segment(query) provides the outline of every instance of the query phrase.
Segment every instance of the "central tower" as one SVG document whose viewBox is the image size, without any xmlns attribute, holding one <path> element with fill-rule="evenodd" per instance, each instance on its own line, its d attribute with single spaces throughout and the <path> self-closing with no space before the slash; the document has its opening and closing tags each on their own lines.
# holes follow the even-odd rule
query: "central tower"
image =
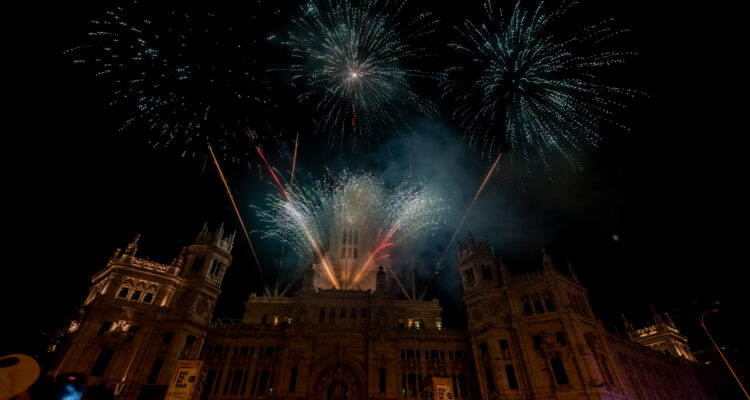
<svg viewBox="0 0 750 400">
<path fill-rule="evenodd" d="M 349 290 L 375 290 L 375 279 L 377 267 L 375 260 L 379 254 L 374 255 L 376 248 L 376 243 L 378 239 L 378 232 L 374 232 L 364 221 L 350 220 L 343 218 L 335 218 L 339 223 L 332 225 L 329 248 L 325 255 L 328 263 L 337 281 L 338 289 Z M 315 265 L 318 272 L 315 286 L 322 289 L 335 289 L 336 287 L 321 269 L 325 268 L 319 263 Z"/>
</svg>

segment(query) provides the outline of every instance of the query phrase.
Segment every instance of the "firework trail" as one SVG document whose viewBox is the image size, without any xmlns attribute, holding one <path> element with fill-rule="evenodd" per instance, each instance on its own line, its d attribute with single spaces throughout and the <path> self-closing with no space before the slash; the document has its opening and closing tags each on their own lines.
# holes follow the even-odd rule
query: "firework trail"
<svg viewBox="0 0 750 400">
<path fill-rule="evenodd" d="M 293 20 L 296 29 L 284 43 L 290 48 L 294 62 L 290 67 L 293 82 L 302 84 L 307 89 L 298 96 L 299 101 L 313 101 L 320 116 L 316 128 L 319 133 L 328 133 L 330 144 L 341 143 L 348 137 L 355 150 L 357 137 L 363 137 L 369 146 L 375 135 L 405 121 L 405 112 L 415 112 L 430 116 L 438 115 L 435 106 L 414 92 L 410 81 L 415 77 L 432 78 L 429 74 L 406 66 L 412 61 L 429 55 L 428 51 L 415 43 L 425 39 L 434 31 L 437 21 L 428 13 L 422 13 L 411 19 L 402 18 L 404 1 L 384 2 L 377 0 L 310 0 L 301 7 L 301 16 Z"/>
<path fill-rule="evenodd" d="M 254 36 L 262 37 L 247 27 L 257 25 L 250 21 L 237 19 L 235 27 L 225 16 L 220 17 L 208 10 L 185 7 L 166 9 L 133 1 L 126 6 L 114 8 L 92 21 L 87 41 L 64 52 L 76 63 L 87 67 L 111 92 L 110 105 L 128 113 L 119 130 L 147 131 L 146 139 L 153 148 L 175 147 L 182 151 L 182 157 L 206 157 L 206 144 L 210 144 L 215 152 L 234 162 L 248 155 L 247 146 L 232 146 L 233 141 L 241 139 L 236 134 L 241 127 L 252 126 L 257 130 L 269 131 L 263 116 L 268 115 L 274 106 L 269 99 L 270 90 L 269 83 L 263 76 L 265 72 L 253 55 L 259 53 Z M 254 13 L 246 13 L 245 18 L 254 18 Z"/>
<path fill-rule="evenodd" d="M 264 277 L 263 271 L 246 227 L 237 207 L 234 198 L 214 153 L 211 147 L 209 145 L 208 149 L 227 192 L 247 240 L 257 267 L 260 273 L 260 276 L 263 283 L 266 294 L 270 296 L 270 291 Z"/>
<path fill-rule="evenodd" d="M 508 17 L 494 7 L 489 0 L 484 4 L 488 21 L 477 24 L 467 20 L 462 26 L 456 27 L 462 41 L 449 44 L 465 61 L 447 70 L 441 83 L 444 97 L 452 99 L 455 103 L 453 118 L 460 122 L 471 147 L 491 157 L 508 147 L 522 157 L 527 168 L 531 152 L 539 156 L 549 174 L 548 153 L 555 152 L 562 154 L 575 169 L 578 165 L 572 154 L 586 144 L 596 145 L 600 140 L 601 126 L 607 124 L 623 127 L 613 120 L 615 112 L 625 107 L 623 100 L 636 96 L 638 92 L 602 83 L 601 74 L 607 67 L 623 63 L 626 57 L 634 53 L 609 50 L 590 51 L 626 30 L 613 28 L 611 19 L 603 20 L 563 38 L 551 34 L 552 26 L 565 15 L 574 3 L 566 1 L 562 6 L 553 10 L 546 10 L 542 1 L 536 8 L 526 11 L 519 0 Z"/>
<path fill-rule="evenodd" d="M 261 232 L 264 238 L 272 238 L 283 242 L 302 259 L 325 263 L 336 271 L 336 281 L 341 282 L 343 288 L 356 288 L 363 278 L 374 271 L 374 262 L 388 257 L 387 251 L 404 239 L 434 232 L 444 223 L 444 215 L 448 208 L 443 200 L 420 183 L 412 192 L 407 181 L 389 188 L 373 174 L 343 171 L 336 184 L 329 180 L 314 180 L 308 185 L 297 184 L 293 191 L 286 191 L 290 199 L 278 192 L 269 194 L 263 207 L 254 207 L 259 219 L 267 227 Z M 349 237 L 344 233 L 344 243 L 351 247 L 352 241 L 362 249 L 362 257 L 357 257 L 356 253 L 346 253 L 343 245 L 340 252 L 332 252 L 341 232 L 349 232 Z M 319 249 L 312 244 L 319 244 Z"/>
<path fill-rule="evenodd" d="M 419 298 L 420 302 L 423 299 L 432 281 L 439 271 L 445 256 L 446 256 L 448 250 L 451 246 L 461 228 L 481 193 L 484 189 L 489 179 L 495 170 L 502 155 L 502 153 L 500 153 L 487 174 L 462 218 L 457 228 L 454 232 L 449 242 L 440 258 L 427 282 L 423 291 Z"/>
<path fill-rule="evenodd" d="M 339 288 L 338 282 L 334 275 L 332 269 L 329 265 L 326 258 L 323 256 L 319 241 L 316 238 L 311 232 L 305 221 L 300 221 L 300 226 L 304 239 L 306 239 L 309 246 L 314 252 L 316 254 L 327 277 L 335 288 Z M 280 189 L 288 205 L 290 210 L 294 210 L 295 214 L 297 212 L 292 198 L 291 198 L 271 166 L 268 162 L 265 156 L 255 142 L 248 130 L 244 130 L 246 134 L 250 139 L 257 152 L 265 163 L 270 173 Z M 285 239 L 282 239 L 282 243 L 285 243 Z M 286 237 L 286 231 L 283 236 Z M 291 187 L 288 188 L 291 192 Z"/>
</svg>

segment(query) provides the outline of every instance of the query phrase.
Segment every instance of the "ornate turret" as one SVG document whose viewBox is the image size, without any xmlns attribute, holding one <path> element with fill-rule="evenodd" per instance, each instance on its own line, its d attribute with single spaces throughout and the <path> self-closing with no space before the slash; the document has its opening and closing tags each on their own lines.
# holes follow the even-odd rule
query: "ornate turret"
<svg viewBox="0 0 750 400">
<path fill-rule="evenodd" d="M 661 315 L 658 313 L 653 305 L 650 305 L 650 309 L 651 309 L 655 324 L 658 325 L 663 325 L 664 323 L 664 321 Z"/>
<path fill-rule="evenodd" d="M 542 260 L 543 266 L 545 271 L 551 272 L 556 270 L 554 264 L 554 263 L 547 253 L 545 248 L 542 249 L 543 254 L 543 258 Z"/>
<path fill-rule="evenodd" d="M 137 234 L 132 242 L 128 244 L 128 245 L 123 253 L 123 255 L 131 256 L 131 257 L 135 256 L 138 249 L 138 242 L 141 236 L 141 234 Z"/>
<path fill-rule="evenodd" d="M 379 292 L 385 292 L 386 288 L 386 274 L 383 265 L 379 266 L 376 275 L 376 291 Z"/>
<path fill-rule="evenodd" d="M 234 232 L 230 235 L 224 237 L 224 223 L 221 224 L 214 233 L 209 233 L 207 223 L 205 223 L 195 240 L 195 244 L 214 246 L 219 248 L 229 253 L 230 253 L 233 247 L 236 232 Z"/>
<path fill-rule="evenodd" d="M 628 330 L 628 335 L 633 341 L 661 352 L 674 357 L 680 357 L 694 362 L 695 358 L 690 351 L 687 342 L 687 338 L 679 332 L 671 318 L 667 317 L 667 324 L 661 314 L 657 312 L 653 305 L 650 306 L 654 320 L 654 325 L 648 326 L 642 329 L 633 330 L 631 326 Z"/>
<path fill-rule="evenodd" d="M 457 242 L 458 248 L 459 260 L 460 260 L 473 255 L 492 256 L 492 249 L 485 233 L 482 241 L 477 244 L 470 232 L 468 235 L 468 245 L 463 245 L 459 242 Z"/>
</svg>

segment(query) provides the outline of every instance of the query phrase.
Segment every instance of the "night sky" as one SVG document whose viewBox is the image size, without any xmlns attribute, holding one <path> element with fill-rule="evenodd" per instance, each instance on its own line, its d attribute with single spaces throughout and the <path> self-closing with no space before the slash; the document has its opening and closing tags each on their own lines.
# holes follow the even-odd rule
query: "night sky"
<svg viewBox="0 0 750 400">
<path fill-rule="evenodd" d="M 569 260 L 588 291 L 592 307 L 607 329 L 621 328 L 620 313 L 626 314 L 633 325 L 641 328 L 651 321 L 649 305 L 671 314 L 695 351 L 710 346 L 697 321 L 688 318 L 719 299 L 721 312 L 707 317 L 707 323 L 719 341 L 745 350 L 744 335 L 738 328 L 748 301 L 742 294 L 745 262 L 746 196 L 740 194 L 744 175 L 740 105 L 732 97 L 740 93 L 733 27 L 718 17 L 732 12 L 642 1 L 611 1 L 604 5 L 588 0 L 571 11 L 570 25 L 614 16 L 617 25 L 633 31 L 619 38 L 616 45 L 639 53 L 614 70 L 612 78 L 617 84 L 645 92 L 616 118 L 631 129 L 603 131 L 604 142 L 577 154 L 585 169 L 577 172 L 556 163 L 551 179 L 538 167 L 529 172 L 503 167 L 489 182 L 458 237 L 464 244 L 469 230 L 477 237 L 485 234 L 514 274 L 541 269 L 541 249 L 545 247 L 561 270 Z M 80 2 L 25 11 L 15 39 L 22 49 L 5 62 L 18 62 L 18 76 L 7 76 L 13 91 L 5 131 L 7 211 L 13 224 L 8 229 L 10 260 L 5 263 L 2 293 L 8 310 L 2 352 L 22 351 L 37 355 L 47 332 L 62 328 L 73 309 L 85 299 L 92 276 L 103 268 L 115 248 L 123 248 L 140 232 L 140 255 L 167 263 L 192 241 L 205 221 L 213 229 L 223 221 L 229 231 L 238 229 L 233 263 L 226 276 L 215 317 L 240 318 L 247 295 L 262 289 L 247 245 L 213 163 L 202 156 L 182 158 L 182 147 L 151 148 L 146 129 L 117 130 L 133 110 L 107 106 L 112 91 L 105 81 L 96 79 L 86 66 L 74 65 L 64 51 L 85 41 L 90 19 L 101 15 L 111 5 Z M 412 130 L 397 129 L 382 136 L 391 153 L 328 145 L 325 137 L 312 133 L 312 104 L 299 104 L 283 73 L 272 78 L 270 95 L 279 106 L 269 117 L 276 137 L 260 141 L 272 164 L 282 171 L 290 170 L 295 130 L 300 132 L 297 176 L 324 177 L 326 164 L 336 174 L 346 168 L 380 173 L 390 167 L 387 179 L 400 180 L 408 176 L 408 158 L 412 155 L 414 174 L 432 183 L 453 206 L 443 230 L 417 244 L 417 288 L 421 288 L 492 162 L 469 148 L 432 83 L 415 86 L 418 92 L 438 102 L 442 116 L 409 120 Z M 261 229 L 249 204 L 261 205 L 266 194 L 276 189 L 247 142 L 238 163 L 221 162 L 249 229 Z M 426 1 L 412 1 L 409 8 L 431 10 L 441 21 L 434 50 L 441 57 L 450 55 L 441 46 L 454 38 L 452 24 L 481 15 L 481 2 L 435 6 Z M 454 328 L 462 326 L 455 243 L 429 295 L 439 297 Z M 290 4 L 255 23 L 245 34 L 284 34 L 299 6 Z M 282 66 L 288 51 L 273 43 L 262 43 L 254 51 L 261 71 Z M 268 276 L 278 264 L 280 244 L 252 236 Z M 241 21 L 253 6 L 217 6 L 217 17 Z M 290 256 L 287 268 L 300 266 Z"/>
</svg>

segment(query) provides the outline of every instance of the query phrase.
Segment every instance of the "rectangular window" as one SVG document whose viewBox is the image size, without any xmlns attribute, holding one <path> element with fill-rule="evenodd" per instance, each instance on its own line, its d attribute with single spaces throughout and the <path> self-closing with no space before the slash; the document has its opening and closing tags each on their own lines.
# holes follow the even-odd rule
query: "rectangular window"
<svg viewBox="0 0 750 400">
<path fill-rule="evenodd" d="M 231 387 L 230 394 L 237 394 L 239 391 L 241 383 L 242 375 L 243 371 L 239 370 L 236 370 L 234 374 Z"/>
<path fill-rule="evenodd" d="M 564 367 L 562 359 L 558 357 L 550 359 L 550 361 L 553 371 L 556 380 L 559 385 L 569 384 L 568 378 Z"/>
<path fill-rule="evenodd" d="M 275 371 L 272 371 L 270 376 L 269 383 L 268 395 L 272 395 L 273 393 L 275 373 Z"/>
<path fill-rule="evenodd" d="M 251 388 L 250 393 L 251 395 L 255 394 L 257 386 L 259 375 L 259 371 L 255 371 Z"/>
<path fill-rule="evenodd" d="M 385 368 L 380 368 L 379 373 L 379 387 L 380 393 L 385 393 L 386 391 L 386 372 Z"/>
<path fill-rule="evenodd" d="M 542 338 L 541 335 L 534 335 L 533 338 L 534 348 L 537 349 L 541 349 L 542 342 Z"/>
<path fill-rule="evenodd" d="M 289 387 L 289 392 L 294 392 L 296 388 L 296 383 L 298 368 L 299 367 L 295 366 L 291 368 L 291 373 Z"/>
<path fill-rule="evenodd" d="M 467 391 L 467 386 L 468 388 L 466 377 L 464 374 L 459 374 L 458 377 L 458 381 L 460 393 L 460 396 L 463 398 L 467 397 L 468 392 Z"/>
<path fill-rule="evenodd" d="M 321 307 L 320 309 L 319 316 L 319 323 L 322 324 L 325 322 L 325 308 Z"/>
<path fill-rule="evenodd" d="M 216 370 L 210 370 L 207 376 L 205 386 L 206 393 L 210 393 L 212 387 L 214 383 L 214 381 L 216 377 Z"/>
<path fill-rule="evenodd" d="M 227 375 L 227 378 L 224 386 L 223 393 L 223 394 L 227 394 L 232 380 L 232 371 L 230 370 Z M 235 377 L 237 376 L 235 372 Z"/>
<path fill-rule="evenodd" d="M 482 356 L 488 356 L 488 346 L 487 342 L 481 342 L 480 345 L 480 351 Z"/>
<path fill-rule="evenodd" d="M 213 394 L 217 394 L 219 389 L 223 373 L 223 370 L 219 370 L 218 373 L 215 386 L 214 387 Z"/>
<path fill-rule="evenodd" d="M 243 377 L 242 385 L 240 390 L 240 394 L 244 395 L 246 390 L 247 383 L 249 375 L 249 370 L 246 370 Z"/>
<path fill-rule="evenodd" d="M 147 383 L 150 384 L 154 384 L 156 381 L 164 360 L 162 359 L 164 358 L 157 358 L 154 363 L 150 372 L 147 379 Z"/>
<path fill-rule="evenodd" d="M 485 371 L 487 384 L 488 384 L 488 389 L 491 393 L 492 392 L 496 391 L 496 387 L 494 378 L 492 368 L 488 366 Z"/>
<path fill-rule="evenodd" d="M 509 388 L 513 390 L 517 390 L 518 388 L 518 384 L 515 373 L 514 368 L 512 365 L 506 365 L 505 368 L 509 386 Z"/>
<path fill-rule="evenodd" d="M 196 271 L 201 269 L 204 259 L 204 257 L 195 257 L 193 263 L 192 267 L 192 271 Z"/>
<path fill-rule="evenodd" d="M 265 395 L 266 389 L 268 384 L 269 372 L 270 371 L 265 370 L 261 372 L 259 385 L 258 386 L 258 390 L 255 394 L 261 395 Z"/>
<path fill-rule="evenodd" d="M 92 368 L 90 375 L 99 377 L 103 376 L 114 355 L 114 349 L 102 349 L 99 354 Z"/>
</svg>

